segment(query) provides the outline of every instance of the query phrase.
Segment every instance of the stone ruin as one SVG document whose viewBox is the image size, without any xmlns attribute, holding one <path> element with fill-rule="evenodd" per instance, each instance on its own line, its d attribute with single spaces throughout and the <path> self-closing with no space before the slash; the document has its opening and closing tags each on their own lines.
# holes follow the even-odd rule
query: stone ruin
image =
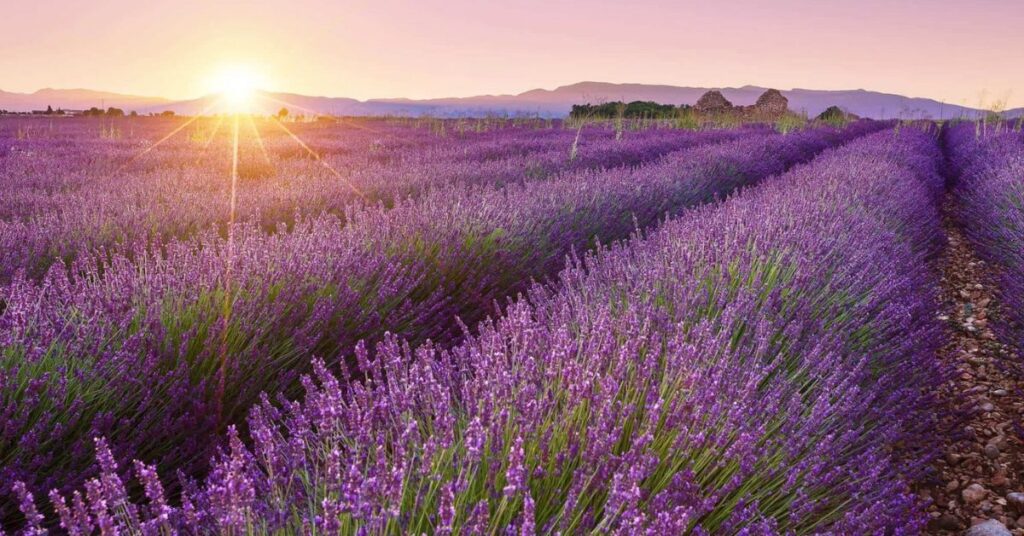
<svg viewBox="0 0 1024 536">
<path fill-rule="evenodd" d="M 704 113 L 717 113 L 729 111 L 733 108 L 733 104 L 723 96 L 720 91 L 715 90 L 711 90 L 702 95 L 694 107 L 697 112 Z"/>
<path fill-rule="evenodd" d="M 717 90 L 711 90 L 702 95 L 694 106 L 696 112 L 707 115 L 724 115 L 735 116 L 744 120 L 763 120 L 774 121 L 785 115 L 788 111 L 788 99 L 775 89 L 769 89 L 762 94 L 752 106 L 735 106 Z"/>
<path fill-rule="evenodd" d="M 759 113 L 769 116 L 780 117 L 788 111 L 788 99 L 781 94 L 777 89 L 769 89 L 758 98 L 752 108 Z"/>
</svg>

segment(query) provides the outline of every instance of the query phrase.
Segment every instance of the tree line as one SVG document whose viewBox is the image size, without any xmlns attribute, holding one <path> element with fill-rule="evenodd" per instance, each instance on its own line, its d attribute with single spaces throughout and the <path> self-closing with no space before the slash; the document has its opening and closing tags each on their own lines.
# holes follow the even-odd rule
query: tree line
<svg viewBox="0 0 1024 536">
<path fill-rule="evenodd" d="M 627 103 L 620 101 L 613 101 L 600 104 L 583 104 L 573 105 L 569 117 L 578 119 L 589 118 L 609 119 L 618 117 L 629 118 L 668 119 L 676 117 L 679 111 L 690 109 L 689 105 L 676 106 L 669 104 L 663 104 L 651 101 L 634 101 Z"/>
</svg>

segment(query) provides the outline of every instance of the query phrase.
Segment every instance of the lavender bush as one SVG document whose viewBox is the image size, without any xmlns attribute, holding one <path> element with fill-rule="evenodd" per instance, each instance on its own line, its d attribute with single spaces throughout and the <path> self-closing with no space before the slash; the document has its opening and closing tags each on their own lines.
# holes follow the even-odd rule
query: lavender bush
<svg viewBox="0 0 1024 536">
<path fill-rule="evenodd" d="M 688 206 L 707 201 L 812 157 L 820 151 L 880 127 L 866 122 L 844 131 L 825 129 L 782 135 L 755 132 L 734 141 L 672 153 L 645 167 L 567 173 L 550 180 L 494 187 L 447 184 L 392 207 L 351 208 L 343 220 L 328 214 L 300 219 L 292 229 L 268 235 L 255 223 L 238 223 L 226 238 L 208 231 L 189 241 L 169 240 L 156 255 L 140 247 L 131 255 L 114 255 L 101 265 L 86 258 L 51 269 L 39 283 L 20 275 L 0 292 L 5 308 L 0 320 L 5 375 L 0 385 L 4 433 L 0 447 L 4 481 L 27 480 L 35 491 L 74 485 L 87 475 L 93 437 L 106 436 L 117 459 L 152 459 L 164 470 L 200 470 L 209 456 L 212 437 L 242 420 L 261 392 L 299 395 L 298 378 L 313 356 L 358 367 L 350 352 L 359 340 L 380 341 L 389 332 L 417 344 L 430 340 L 446 345 L 462 337 L 456 318 L 471 326 L 493 311 L 495 300 L 528 289 L 531 280 L 557 272 L 570 252 L 626 236 Z"/>
<path fill-rule="evenodd" d="M 1024 139 L 1019 132 L 1008 129 L 994 129 L 987 135 L 980 134 L 977 126 L 971 123 L 965 123 L 946 129 L 945 141 L 949 150 L 951 167 L 956 174 L 960 216 L 967 234 L 981 256 L 995 267 L 998 273 L 997 281 L 1006 321 L 998 326 L 1006 341 L 1015 346 L 1020 352 L 1024 352 Z"/>
<path fill-rule="evenodd" d="M 83 535 L 95 530 L 272 533 L 652 533 L 918 533 L 923 525 L 922 509 L 906 485 L 929 459 L 928 450 L 901 457 L 934 426 L 928 392 L 948 377 L 932 357 L 937 342 L 934 278 L 923 261 L 941 246 L 936 200 L 942 189 L 939 152 L 933 134 L 907 129 L 867 136 L 718 205 L 693 210 L 650 234 L 588 254 L 561 272 L 558 285 L 537 286 L 450 351 L 428 342 L 415 348 L 390 335 L 371 352 L 359 344 L 354 371 L 342 366 L 332 373 L 318 360 L 301 402 L 264 400 L 251 411 L 248 448 L 233 428 L 205 483 L 187 486 L 181 507 L 169 506 L 151 466 L 134 465 L 148 500 L 132 503 L 105 442 L 97 443 L 101 474 L 68 500 L 51 493 L 65 531 Z M 30 497 L 19 487 L 29 527 L 40 525 Z"/>
<path fill-rule="evenodd" d="M 149 151 L 148 147 L 174 125 L 140 123 L 137 138 L 97 139 L 75 129 L 88 128 L 92 121 L 77 122 L 21 140 L 1 140 L 0 144 L 10 143 L 13 153 L 0 161 L 6 189 L 0 209 L 0 280 L 6 283 L 21 270 L 38 279 L 56 260 L 69 263 L 83 253 L 100 250 L 99 263 L 114 254 L 132 254 L 140 245 L 156 251 L 171 239 L 188 237 L 215 227 L 224 235 L 231 216 L 231 120 L 205 119 Z M 587 128 L 574 161 L 568 158 L 575 134 L 572 130 L 505 128 L 442 138 L 421 129 L 374 124 L 361 128 L 322 129 L 300 124 L 283 127 L 296 130 L 317 158 L 272 123 L 260 122 L 261 139 L 248 134 L 249 127 L 242 126 L 234 220 L 259 223 L 266 231 L 274 232 L 279 224 L 293 225 L 297 217 L 329 213 L 342 217 L 350 205 L 390 205 L 440 185 L 520 183 L 548 178 L 562 172 L 643 164 L 667 153 L 744 136 L 748 131 L 640 131 L 618 142 L 607 129 Z"/>
</svg>

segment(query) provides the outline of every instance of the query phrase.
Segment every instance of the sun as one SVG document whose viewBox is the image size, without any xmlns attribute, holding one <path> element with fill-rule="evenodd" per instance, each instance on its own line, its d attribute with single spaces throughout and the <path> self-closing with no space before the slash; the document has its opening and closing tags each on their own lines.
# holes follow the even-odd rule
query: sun
<svg viewBox="0 0 1024 536">
<path fill-rule="evenodd" d="M 256 71 L 246 66 L 228 66 L 220 70 L 211 79 L 210 88 L 212 92 L 218 94 L 223 101 L 223 108 L 227 111 L 233 113 L 248 113 L 252 111 L 258 88 L 262 84 L 262 79 Z"/>
</svg>

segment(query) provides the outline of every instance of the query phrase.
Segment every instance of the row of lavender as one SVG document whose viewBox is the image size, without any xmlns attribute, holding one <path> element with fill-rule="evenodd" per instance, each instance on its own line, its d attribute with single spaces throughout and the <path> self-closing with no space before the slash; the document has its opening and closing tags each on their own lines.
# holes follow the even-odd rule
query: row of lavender
<svg viewBox="0 0 1024 536">
<path fill-rule="evenodd" d="M 999 326 L 1008 341 L 1024 354 L 1024 135 L 1008 129 L 981 136 L 974 124 L 965 123 L 946 129 L 945 139 L 953 171 L 958 180 L 956 188 L 960 205 L 960 216 L 967 234 L 981 256 L 995 266 L 999 275 L 997 283 L 1007 320 Z"/>
<path fill-rule="evenodd" d="M 429 343 L 413 349 L 391 336 L 371 356 L 360 347 L 357 383 L 343 367 L 337 376 L 318 363 L 301 402 L 276 406 L 266 399 L 249 415 L 251 449 L 234 432 L 204 485 L 187 485 L 181 508 L 168 504 L 154 466 L 133 465 L 148 500 L 132 505 L 105 441 L 98 442 L 101 474 L 69 501 L 52 492 L 63 528 L 75 535 L 95 530 L 272 533 L 611 533 L 912 533 L 922 529 L 922 510 L 906 484 L 927 464 L 928 455 L 900 458 L 891 447 L 920 445 L 934 423 L 928 393 L 949 375 L 932 357 L 937 341 L 935 282 L 924 261 L 940 247 L 937 199 L 944 185 L 938 172 L 941 156 L 933 133 L 908 129 L 873 134 L 716 206 L 697 209 L 646 237 L 600 250 L 562 271 L 559 290 L 540 286 L 454 349 L 442 352 Z M 19 486 L 22 508 L 32 524 L 42 522 L 27 493 Z"/>
<path fill-rule="evenodd" d="M 87 476 L 93 436 L 108 436 L 119 459 L 159 460 L 165 468 L 188 468 L 208 460 L 211 436 L 240 421 L 264 391 L 298 395 L 298 378 L 314 355 L 338 363 L 362 340 L 379 342 L 389 332 L 418 344 L 430 339 L 445 345 L 463 336 L 456 317 L 471 325 L 495 310 L 495 301 L 528 288 L 532 278 L 543 278 L 563 267 L 565 256 L 603 241 L 620 239 L 686 207 L 705 202 L 810 158 L 820 151 L 880 127 L 862 123 L 843 131 L 823 129 L 785 135 L 750 135 L 731 142 L 685 150 L 642 168 L 564 174 L 553 180 L 496 188 L 449 185 L 387 210 L 371 207 L 351 211 L 345 227 L 330 215 L 300 221 L 291 232 L 268 235 L 254 225 L 239 225 L 228 240 L 209 233 L 192 242 L 170 242 L 161 256 L 139 251 L 133 258 L 114 257 L 101 275 L 86 261 L 75 262 L 71 270 L 52 270 L 39 282 L 18 278 L 0 291 L 6 309 L 0 315 L 3 374 L 0 378 L 0 452 L 6 461 L 2 481 L 29 480 L 35 490 L 71 485 Z"/>
<path fill-rule="evenodd" d="M 223 228 L 230 219 L 260 222 L 268 231 L 295 221 L 296 216 L 328 212 L 341 216 L 351 204 L 393 203 L 437 186 L 455 183 L 497 185 L 543 179 L 561 172 L 643 164 L 671 151 L 737 138 L 745 132 L 644 131 L 617 141 L 610 130 L 594 128 L 582 132 L 574 155 L 575 131 L 559 129 L 539 130 L 507 129 L 455 138 L 439 138 L 424 131 L 411 129 L 321 128 L 264 124 L 259 138 L 243 127 L 238 181 L 232 206 L 231 156 L 232 126 L 204 125 L 212 133 L 200 134 L 195 142 L 183 131 L 147 153 L 149 145 L 165 132 L 154 125 L 140 124 L 139 139 L 96 140 L 81 132 L 69 136 L 65 129 L 83 128 L 92 122 L 63 123 L 53 132 L 45 131 L 25 140 L 0 140 L 0 144 L 11 143 L 15 151 L 0 161 L 5 187 L 0 205 L 0 282 L 7 282 L 21 269 L 38 278 L 56 261 L 70 262 L 84 252 L 100 249 L 106 254 L 130 252 L 140 245 L 158 248 L 170 239 L 187 237 L 216 226 Z M 280 129 L 296 129 L 312 153 Z"/>
</svg>

